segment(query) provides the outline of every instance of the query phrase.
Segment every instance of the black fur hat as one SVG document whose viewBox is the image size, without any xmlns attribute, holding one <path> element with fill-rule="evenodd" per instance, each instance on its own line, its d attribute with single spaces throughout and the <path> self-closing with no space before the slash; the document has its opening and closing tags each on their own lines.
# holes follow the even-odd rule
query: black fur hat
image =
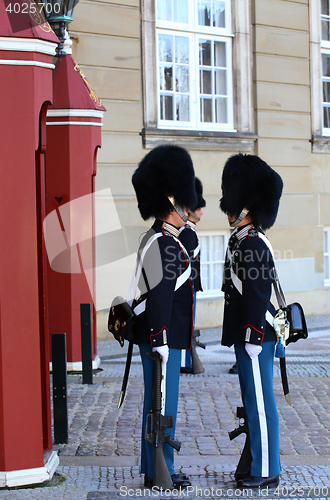
<svg viewBox="0 0 330 500">
<path fill-rule="evenodd" d="M 195 188 L 197 196 L 197 203 L 193 210 L 194 211 L 198 209 L 206 206 L 206 202 L 202 195 L 203 195 L 203 187 L 202 183 L 199 178 L 195 177 Z"/>
<path fill-rule="evenodd" d="M 244 208 L 248 209 L 253 222 L 257 226 L 266 229 L 270 228 L 275 222 L 279 206 L 279 201 L 282 193 L 283 185 L 281 177 L 265 162 L 257 156 L 253 155 L 236 154 L 229 158 L 224 167 L 222 177 L 222 197 L 220 201 L 220 207 L 222 211 L 233 216 L 238 216 Z"/>
<path fill-rule="evenodd" d="M 164 218 L 168 216 L 173 206 L 167 197 L 173 197 L 177 205 L 188 208 L 196 206 L 197 200 L 197 196 L 195 190 L 195 178 L 193 166 L 191 158 L 188 152 L 184 149 L 178 146 L 172 145 L 163 145 L 155 148 L 144 157 L 137 168 L 132 177 L 132 181 L 137 197 L 139 210 L 143 219 L 146 220 L 151 217 Z"/>
</svg>

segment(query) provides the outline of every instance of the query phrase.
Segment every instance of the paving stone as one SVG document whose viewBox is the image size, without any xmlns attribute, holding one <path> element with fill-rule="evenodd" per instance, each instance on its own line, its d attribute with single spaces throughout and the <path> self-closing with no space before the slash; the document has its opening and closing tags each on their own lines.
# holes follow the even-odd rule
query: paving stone
<svg viewBox="0 0 330 500">
<path fill-rule="evenodd" d="M 93 385 L 83 386 L 79 375 L 68 375 L 68 405 L 69 443 L 53 446 L 59 452 L 60 464 L 56 473 L 67 477 L 61 485 L 44 488 L 26 488 L 18 490 L 0 490 L 0 499 L 49 500 L 104 500 L 125 498 L 124 492 L 127 498 L 156 498 L 150 496 L 150 490 L 144 489 L 138 465 L 140 450 L 143 392 L 142 370 L 136 345 L 125 402 L 119 411 L 117 405 L 125 363 L 124 352 L 115 341 L 99 343 L 98 352 L 102 359 L 102 371 L 96 372 Z M 221 498 L 235 498 L 235 484 L 233 474 L 245 441 L 245 434 L 230 442 L 227 433 L 237 427 L 239 423 L 235 415 L 237 406 L 241 406 L 238 377 L 227 373 L 234 360 L 233 350 L 218 345 L 220 334 L 219 329 L 202 330 L 201 341 L 209 343 L 205 351 L 198 350 L 205 370 L 202 375 L 181 375 L 176 437 L 183 444 L 180 453 L 176 456 L 177 470 L 189 474 L 194 490 L 189 493 L 189 498 Z M 269 494 L 268 498 L 284 499 L 291 498 L 330 498 L 330 389 L 328 379 L 330 375 L 330 352 L 319 348 L 317 335 L 326 336 L 328 327 L 330 337 L 330 316 L 308 319 L 314 330 L 313 337 L 287 347 L 287 363 L 292 407 L 288 406 L 283 396 L 278 361 L 274 364 L 274 387 L 280 422 L 281 459 L 284 463 L 278 495 Z M 172 495 L 163 498 L 186 498 L 186 494 Z M 303 495 L 293 496 L 299 486 L 303 489 Z M 129 466 L 114 466 L 120 460 Z M 250 498 L 262 498 L 255 491 Z M 97 460 L 106 462 L 95 466 Z"/>
</svg>

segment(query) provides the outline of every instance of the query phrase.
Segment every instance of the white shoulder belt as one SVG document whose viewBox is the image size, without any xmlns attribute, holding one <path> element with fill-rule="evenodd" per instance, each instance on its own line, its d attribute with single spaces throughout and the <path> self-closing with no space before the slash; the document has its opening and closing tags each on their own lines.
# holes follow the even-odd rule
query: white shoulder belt
<svg viewBox="0 0 330 500">
<path fill-rule="evenodd" d="M 230 269 L 231 277 L 233 284 L 240 294 L 242 295 L 242 282 L 234 272 L 232 268 L 232 255 L 229 251 L 228 255 L 230 263 Z M 270 242 L 267 237 L 263 234 L 262 233 L 258 233 L 258 237 L 263 240 L 266 245 L 270 251 L 274 261 L 275 261 L 274 256 L 274 252 Z M 267 310 L 265 317 L 266 317 L 266 321 L 272 326 L 273 326 L 274 318 L 272 314 L 268 311 Z"/>
<path fill-rule="evenodd" d="M 152 236 L 151 236 L 144 247 L 139 261 L 137 260 L 131 283 L 129 289 L 127 296 L 127 301 L 131 306 L 135 296 L 138 284 L 141 274 L 143 265 L 143 261 L 147 251 L 155 240 L 164 235 L 161 233 L 156 233 Z M 188 279 L 191 273 L 191 269 L 190 260 L 187 252 L 185 248 L 179 240 L 175 236 L 171 235 L 174 240 L 178 243 L 181 249 L 185 254 L 187 258 L 188 262 L 188 266 L 186 270 L 177 278 L 175 288 L 176 292 Z M 136 316 L 145 311 L 146 307 L 146 299 L 139 303 L 133 310 Z"/>
</svg>

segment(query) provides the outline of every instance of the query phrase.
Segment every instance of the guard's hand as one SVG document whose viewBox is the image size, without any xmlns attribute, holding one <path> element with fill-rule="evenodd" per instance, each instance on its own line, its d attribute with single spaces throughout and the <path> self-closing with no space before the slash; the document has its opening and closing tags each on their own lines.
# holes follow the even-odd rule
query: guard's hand
<svg viewBox="0 0 330 500">
<path fill-rule="evenodd" d="M 248 343 L 245 343 L 245 349 L 250 358 L 252 359 L 258 356 L 262 350 L 262 346 L 252 344 Z"/>
<path fill-rule="evenodd" d="M 154 347 L 152 348 L 152 352 L 158 352 L 160 355 L 162 359 L 162 361 L 165 365 L 167 363 L 169 355 L 169 349 L 167 345 L 163 345 L 163 346 Z"/>
</svg>

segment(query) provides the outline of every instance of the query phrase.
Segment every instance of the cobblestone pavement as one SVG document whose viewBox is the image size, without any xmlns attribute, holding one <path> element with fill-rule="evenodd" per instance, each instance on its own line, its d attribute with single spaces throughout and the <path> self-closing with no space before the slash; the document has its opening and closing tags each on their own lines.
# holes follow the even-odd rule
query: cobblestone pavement
<svg viewBox="0 0 330 500">
<path fill-rule="evenodd" d="M 126 399 L 121 409 L 116 410 L 125 363 L 125 352 L 115 341 L 99 343 L 98 351 L 102 360 L 101 369 L 95 374 L 93 385 L 81 385 L 81 375 L 68 375 L 69 444 L 55 446 L 61 460 L 54 480 L 60 475 L 67 479 L 61 484 L 53 487 L 0 490 L 0 499 L 15 499 L 102 500 L 126 498 L 219 498 L 262 497 L 281 499 L 288 498 L 330 498 L 330 389 L 328 377 L 330 373 L 330 316 L 309 319 L 310 331 L 309 338 L 287 347 L 287 361 L 292 407 L 285 402 L 280 380 L 278 362 L 275 363 L 274 386 L 280 421 L 281 462 L 283 468 L 279 490 L 236 492 L 233 475 L 244 441 L 243 435 L 230 442 L 227 433 L 239 424 L 235 417 L 236 407 L 241 405 L 237 376 L 228 374 L 228 370 L 234 362 L 234 351 L 219 345 L 220 331 L 215 329 L 202 331 L 200 339 L 208 345 L 205 350 L 197 350 L 206 372 L 199 375 L 181 375 L 179 404 L 176 437 L 182 444 L 181 451 L 176 457 L 176 470 L 190 474 L 192 485 L 191 491 L 158 493 L 144 488 L 139 469 L 139 462 L 143 392 L 142 371 L 137 348 L 135 349 Z"/>
</svg>

